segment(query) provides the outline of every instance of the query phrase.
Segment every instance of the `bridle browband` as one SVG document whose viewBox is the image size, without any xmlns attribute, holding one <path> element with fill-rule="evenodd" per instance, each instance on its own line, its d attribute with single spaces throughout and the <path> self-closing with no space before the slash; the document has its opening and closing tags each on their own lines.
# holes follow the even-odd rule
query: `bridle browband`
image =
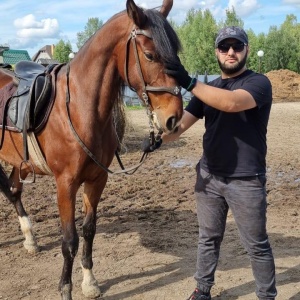
<svg viewBox="0 0 300 300">
<path fill-rule="evenodd" d="M 174 95 L 179 95 L 182 89 L 178 86 L 170 87 L 158 87 L 147 85 L 144 79 L 142 71 L 139 57 L 136 42 L 136 37 L 139 35 L 143 35 L 152 40 L 152 37 L 148 31 L 135 28 L 131 32 L 128 38 L 126 46 L 125 60 L 124 67 L 125 80 L 129 88 L 135 91 L 135 90 L 130 84 L 128 78 L 128 57 L 130 41 L 132 41 L 136 63 L 139 75 L 141 79 L 143 87 L 142 95 L 142 99 L 146 105 L 147 113 L 149 118 L 150 134 L 150 139 L 152 146 L 156 140 L 160 139 L 162 132 L 161 129 L 155 137 L 154 133 L 154 129 L 153 114 L 151 110 L 151 106 L 149 102 L 148 92 L 165 92 L 170 93 Z M 71 120 L 69 107 L 70 99 L 69 81 L 70 67 L 70 63 L 68 63 L 66 75 L 67 79 L 66 102 L 66 106 L 68 118 L 68 122 L 70 126 L 72 132 L 74 136 L 82 148 L 89 157 L 101 168 L 108 173 L 113 174 L 117 174 L 124 173 L 130 175 L 134 173 L 142 164 L 147 157 L 148 153 L 144 152 L 138 164 L 130 168 L 125 169 L 122 163 L 117 150 L 115 154 L 122 170 L 116 171 L 112 171 L 102 164 L 95 156 L 87 147 L 81 139 L 77 133 L 73 125 Z"/>
</svg>

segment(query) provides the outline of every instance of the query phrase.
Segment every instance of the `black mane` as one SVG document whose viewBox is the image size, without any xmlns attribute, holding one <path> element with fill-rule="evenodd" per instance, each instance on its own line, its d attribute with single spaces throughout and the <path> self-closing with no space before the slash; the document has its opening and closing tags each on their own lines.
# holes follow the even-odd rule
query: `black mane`
<svg viewBox="0 0 300 300">
<path fill-rule="evenodd" d="M 181 44 L 177 35 L 175 31 L 167 20 L 156 10 L 145 10 L 144 12 L 148 19 L 147 25 L 151 31 L 154 44 L 158 55 L 163 62 L 168 62 L 176 61 L 177 55 L 181 48 Z"/>
</svg>

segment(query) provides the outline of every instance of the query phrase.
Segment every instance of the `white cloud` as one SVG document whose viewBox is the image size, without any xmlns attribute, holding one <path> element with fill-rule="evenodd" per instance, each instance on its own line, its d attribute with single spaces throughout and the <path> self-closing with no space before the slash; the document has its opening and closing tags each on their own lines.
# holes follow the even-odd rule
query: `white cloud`
<svg viewBox="0 0 300 300">
<path fill-rule="evenodd" d="M 285 4 L 288 4 L 289 6 L 289 4 L 297 7 L 300 8 L 300 0 L 283 0 L 284 5 Z"/>
<path fill-rule="evenodd" d="M 260 6 L 258 2 L 259 1 L 253 0 L 229 0 L 228 7 L 228 9 L 232 9 L 233 6 L 238 16 L 243 17 L 251 15 L 254 12 L 261 7 Z"/>
<path fill-rule="evenodd" d="M 283 0 L 283 3 L 292 4 L 300 5 L 300 0 Z"/>
<path fill-rule="evenodd" d="M 17 30 L 17 37 L 22 38 L 28 39 L 33 38 L 31 39 L 42 38 L 51 38 L 58 37 L 59 35 L 59 24 L 57 20 L 58 19 L 49 19 L 51 18 L 44 19 L 40 20 L 42 21 L 37 21 L 34 15 L 33 14 L 29 14 L 22 18 L 19 18 L 14 21 L 14 26 L 20 30 Z"/>
</svg>

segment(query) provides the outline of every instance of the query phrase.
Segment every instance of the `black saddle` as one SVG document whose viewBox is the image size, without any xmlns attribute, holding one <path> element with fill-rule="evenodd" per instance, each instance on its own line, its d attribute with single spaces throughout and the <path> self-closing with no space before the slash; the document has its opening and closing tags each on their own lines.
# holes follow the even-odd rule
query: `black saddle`
<svg viewBox="0 0 300 300">
<path fill-rule="evenodd" d="M 17 77 L 23 79 L 30 81 L 34 80 L 35 77 L 40 74 L 45 72 L 46 69 L 47 68 L 42 65 L 31 61 L 19 61 L 15 66 L 14 72 Z"/>
<path fill-rule="evenodd" d="M 10 120 L 14 125 L 18 131 L 23 133 L 24 155 L 24 161 L 29 161 L 29 156 L 27 142 L 27 132 L 31 131 L 38 132 L 42 129 L 52 108 L 53 103 L 52 90 L 51 72 L 56 65 L 51 65 L 47 68 L 37 63 L 28 61 L 20 61 L 15 66 L 14 73 L 15 81 L 17 81 L 17 89 L 10 100 L 7 113 Z"/>
<path fill-rule="evenodd" d="M 38 120 L 41 110 L 46 104 L 48 102 L 51 95 L 51 77 L 50 73 L 55 65 L 52 65 L 47 68 L 37 63 L 29 61 L 20 61 L 15 66 L 14 75 L 16 78 L 18 83 L 18 87 L 9 104 L 8 113 L 9 118 L 19 131 L 37 130 L 39 126 Z"/>
</svg>

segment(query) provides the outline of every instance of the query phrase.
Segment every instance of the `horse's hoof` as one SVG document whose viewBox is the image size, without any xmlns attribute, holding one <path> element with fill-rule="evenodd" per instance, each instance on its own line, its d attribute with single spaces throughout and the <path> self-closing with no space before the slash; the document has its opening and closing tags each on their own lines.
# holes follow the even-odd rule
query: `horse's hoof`
<svg viewBox="0 0 300 300">
<path fill-rule="evenodd" d="M 96 281 L 91 285 L 92 284 L 87 284 L 83 282 L 81 286 L 82 286 L 82 291 L 85 297 L 93 299 L 99 297 L 101 295 L 101 291 L 98 285 L 97 281 Z"/>
<path fill-rule="evenodd" d="M 62 287 L 61 292 L 61 299 L 64 300 L 72 300 L 72 294 L 71 296 L 72 289 L 72 285 L 70 284 L 66 284 Z"/>
<path fill-rule="evenodd" d="M 40 250 L 39 246 L 35 243 L 27 243 L 26 240 L 23 244 L 25 249 L 27 250 L 29 254 L 35 254 L 39 252 Z"/>
</svg>

